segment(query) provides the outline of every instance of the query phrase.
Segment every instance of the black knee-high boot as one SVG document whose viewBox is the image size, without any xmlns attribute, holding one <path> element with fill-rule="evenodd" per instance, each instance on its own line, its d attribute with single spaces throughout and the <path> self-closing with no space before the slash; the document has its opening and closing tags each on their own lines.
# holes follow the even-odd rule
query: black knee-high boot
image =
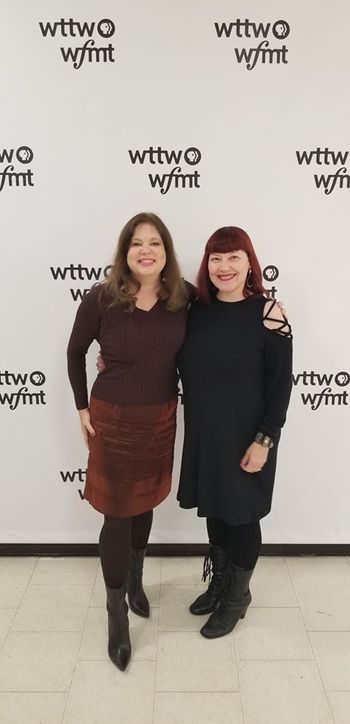
<svg viewBox="0 0 350 724">
<path fill-rule="evenodd" d="M 129 569 L 127 583 L 127 590 L 130 609 L 136 614 L 143 617 L 149 617 L 150 613 L 150 605 L 143 588 L 142 576 L 144 560 L 146 549 L 138 549 L 132 548 L 131 551 L 129 563 Z"/>
<path fill-rule="evenodd" d="M 108 624 L 108 652 L 112 661 L 121 671 L 125 670 L 130 660 L 131 654 L 131 646 L 129 634 L 128 607 L 125 599 L 126 587 L 125 584 L 118 588 L 113 589 L 106 586 L 107 598 Z"/>
<path fill-rule="evenodd" d="M 195 615 L 201 615 L 213 612 L 216 608 L 223 594 L 223 584 L 224 576 L 227 565 L 227 551 L 223 548 L 217 545 L 210 545 L 208 554 L 205 557 L 203 569 L 203 581 L 205 581 L 208 575 L 212 575 L 207 591 L 200 595 L 189 607 L 190 612 Z"/>
<path fill-rule="evenodd" d="M 237 566 L 230 559 L 225 576 L 224 587 L 224 591 L 219 605 L 202 628 L 200 632 L 205 638 L 215 638 L 223 636 L 231 632 L 236 625 L 240 618 L 244 618 L 248 607 L 252 599 L 249 587 L 249 583 L 254 569 L 246 570 Z"/>
</svg>

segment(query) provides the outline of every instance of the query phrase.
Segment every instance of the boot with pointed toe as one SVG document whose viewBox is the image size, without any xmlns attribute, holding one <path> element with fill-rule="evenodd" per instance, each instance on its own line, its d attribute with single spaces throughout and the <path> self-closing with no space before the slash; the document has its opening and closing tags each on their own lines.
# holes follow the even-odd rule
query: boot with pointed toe
<svg viewBox="0 0 350 724">
<path fill-rule="evenodd" d="M 107 598 L 108 624 L 108 651 L 110 658 L 117 668 L 123 671 L 127 668 L 131 655 L 131 646 L 129 634 L 128 607 L 125 599 L 126 587 L 125 584 L 117 589 L 113 589 L 106 586 Z"/>
<path fill-rule="evenodd" d="M 142 617 L 146 618 L 150 616 L 150 607 L 149 602 L 143 588 L 143 580 L 142 582 L 144 560 L 146 549 L 138 549 L 132 548 L 130 556 L 129 569 L 127 584 L 127 589 L 129 606 L 132 612 Z"/>
<path fill-rule="evenodd" d="M 189 607 L 190 612 L 195 615 L 202 615 L 214 612 L 220 601 L 223 594 L 223 587 L 224 575 L 226 570 L 228 558 L 226 549 L 216 545 L 210 545 L 209 550 L 205 558 L 203 568 L 203 576 L 202 580 L 205 581 L 208 575 L 212 576 L 207 591 L 200 595 Z"/>
<path fill-rule="evenodd" d="M 243 569 L 237 566 L 230 559 L 225 578 L 223 595 L 217 608 L 212 614 L 200 632 L 205 638 L 213 639 L 223 636 L 231 632 L 236 625 L 240 618 L 244 618 L 248 607 L 252 599 L 249 587 L 249 583 L 254 569 L 248 570 Z"/>
</svg>

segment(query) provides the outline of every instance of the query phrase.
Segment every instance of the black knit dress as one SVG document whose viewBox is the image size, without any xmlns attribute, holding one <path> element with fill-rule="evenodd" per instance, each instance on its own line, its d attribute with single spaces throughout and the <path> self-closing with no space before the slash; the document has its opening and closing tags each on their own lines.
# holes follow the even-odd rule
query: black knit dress
<svg viewBox="0 0 350 724">
<path fill-rule="evenodd" d="M 199 516 L 218 517 L 233 526 L 256 521 L 267 515 L 271 507 L 280 429 L 284 424 L 291 390 L 292 374 L 292 343 L 290 334 L 282 334 L 267 328 L 262 320 L 267 299 L 260 294 L 237 302 L 223 302 L 216 299 L 208 306 L 195 301 L 189 314 L 186 340 L 178 356 L 178 365 L 182 381 L 184 397 L 185 435 L 178 498 L 181 508 L 197 507 Z M 259 430 L 274 440 L 274 446 L 269 452 L 267 463 L 260 472 L 251 474 L 242 470 L 238 464 Z"/>
</svg>

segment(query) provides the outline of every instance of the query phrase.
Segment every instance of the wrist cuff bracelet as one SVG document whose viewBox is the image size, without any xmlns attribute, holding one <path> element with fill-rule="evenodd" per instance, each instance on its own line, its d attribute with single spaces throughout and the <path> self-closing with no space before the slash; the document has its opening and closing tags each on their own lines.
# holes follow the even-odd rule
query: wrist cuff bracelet
<svg viewBox="0 0 350 724">
<path fill-rule="evenodd" d="M 267 448 L 272 448 L 273 446 L 273 442 L 271 438 L 267 435 L 265 435 L 261 432 L 258 432 L 255 438 L 255 442 Z"/>
</svg>

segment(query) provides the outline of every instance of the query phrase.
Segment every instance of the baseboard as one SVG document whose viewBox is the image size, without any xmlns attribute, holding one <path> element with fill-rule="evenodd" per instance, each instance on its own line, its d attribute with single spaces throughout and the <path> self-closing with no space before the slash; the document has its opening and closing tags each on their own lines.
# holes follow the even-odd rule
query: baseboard
<svg viewBox="0 0 350 724">
<path fill-rule="evenodd" d="M 54 544 L 36 543 L 0 543 L 0 556 L 89 556 L 98 556 L 98 544 L 73 544 L 59 543 Z M 350 544 L 263 544 L 261 552 L 262 556 L 301 556 L 305 555 L 344 556 L 350 556 Z M 147 552 L 148 556 L 203 556 L 207 549 L 207 544 L 187 544 L 183 543 L 163 544 L 153 543 L 148 546 Z"/>
</svg>

